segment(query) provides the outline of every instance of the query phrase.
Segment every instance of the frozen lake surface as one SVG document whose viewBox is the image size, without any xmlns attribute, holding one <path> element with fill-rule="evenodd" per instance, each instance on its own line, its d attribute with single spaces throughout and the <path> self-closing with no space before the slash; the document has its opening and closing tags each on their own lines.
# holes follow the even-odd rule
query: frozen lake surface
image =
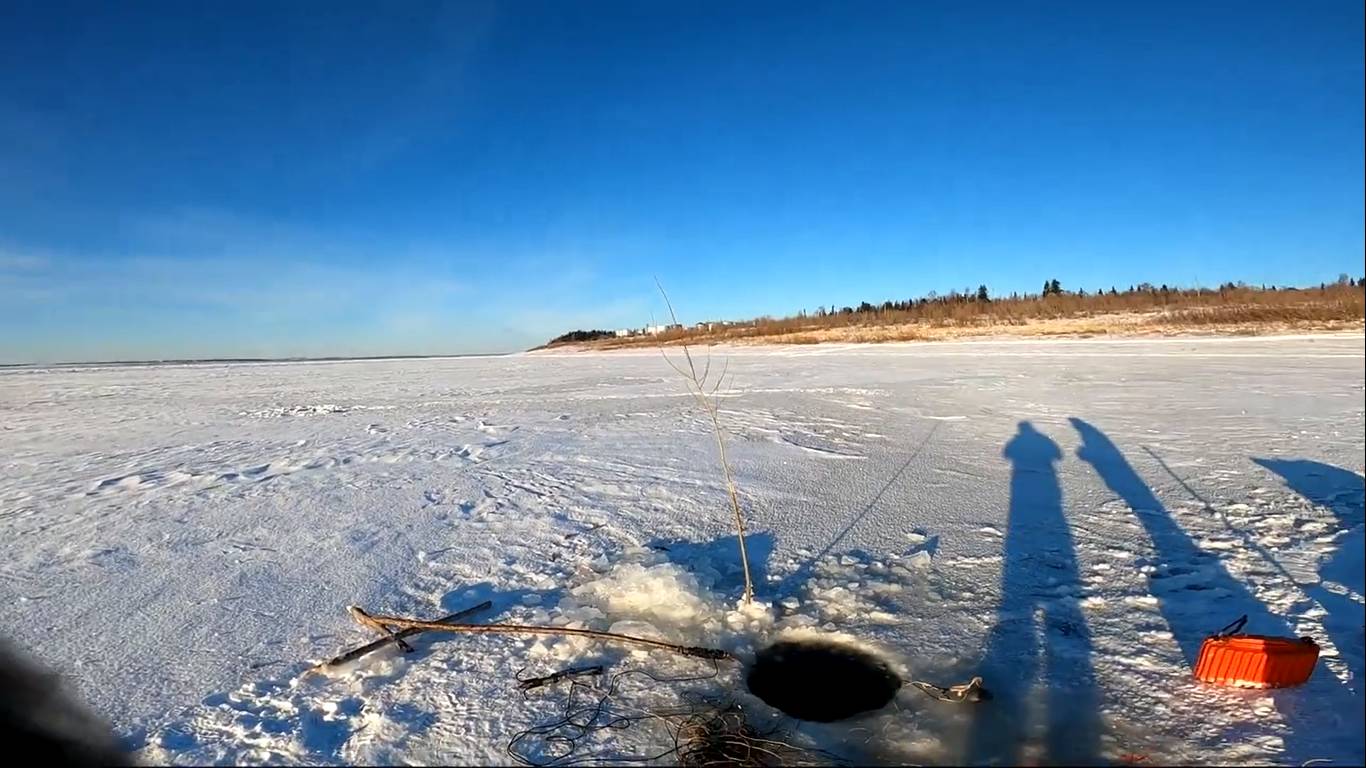
<svg viewBox="0 0 1366 768">
<path fill-rule="evenodd" d="M 696 675 L 699 662 L 568 639 L 424 635 L 409 656 L 387 650 L 332 676 L 298 677 L 312 663 L 371 638 L 345 607 L 433 618 L 490 598 L 495 607 L 476 618 L 620 629 L 750 654 L 778 637 L 834 632 L 879 653 L 904 677 L 950 684 L 980 673 L 997 698 L 984 705 L 940 703 L 907 685 L 884 711 L 826 726 L 785 719 L 748 694 L 734 663 L 704 682 L 624 685 L 621 706 L 667 708 L 688 691 L 734 698 L 756 722 L 855 761 L 944 762 L 1123 760 L 1210 763 L 1363 762 L 1363 340 L 1360 335 L 1262 339 L 995 342 L 725 349 L 732 381 L 721 406 L 749 524 L 760 610 L 736 610 L 742 582 L 709 427 L 657 351 L 378 361 L 8 369 L 0 374 L 0 634 L 63 675 L 145 761 L 507 763 L 514 735 L 563 711 L 563 688 L 522 697 L 513 679 L 592 661 L 669 676 Z M 1302 688 L 1262 693 L 1210 687 L 1191 680 L 1191 659 L 1203 637 L 1246 613 L 1252 633 L 1314 636 L 1324 650 L 1314 677 Z M 582 750 L 619 756 L 650 756 L 671 746 L 664 728 L 649 723 L 592 737 Z M 522 753 L 545 762 L 554 746 L 525 741 Z"/>
</svg>

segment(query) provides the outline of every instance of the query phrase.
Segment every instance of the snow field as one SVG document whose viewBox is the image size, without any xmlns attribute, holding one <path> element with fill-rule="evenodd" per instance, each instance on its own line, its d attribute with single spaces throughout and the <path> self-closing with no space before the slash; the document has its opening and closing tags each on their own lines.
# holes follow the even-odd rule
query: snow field
<svg viewBox="0 0 1366 768">
<path fill-rule="evenodd" d="M 289 364 L 14 369 L 1 372 L 0 632 L 64 676 L 145 761 L 194 763 L 508 762 L 508 741 L 562 709 L 554 689 L 523 698 L 514 679 L 590 662 L 699 681 L 663 685 L 642 677 L 622 683 L 621 706 L 661 709 L 695 694 L 734 697 L 759 724 L 785 727 L 794 740 L 858 759 L 919 762 L 1055 760 L 1081 748 L 1104 760 L 1139 754 L 1152 762 L 1299 764 L 1312 758 L 1362 762 L 1362 568 L 1363 342 L 1359 336 L 1201 341 L 1027 342 L 726 350 L 735 381 L 722 406 L 750 528 L 758 605 L 742 611 L 735 543 L 706 425 L 656 352 Z M 510 620 L 607 629 L 748 653 L 777 638 L 810 633 L 839 636 L 885 658 L 902 677 L 950 684 L 981 673 L 999 697 L 992 710 L 934 702 L 908 686 L 885 711 L 840 724 L 794 723 L 744 692 L 743 670 L 573 638 L 417 637 L 414 655 L 385 651 L 331 676 L 302 676 L 310 664 L 371 638 L 345 615 L 345 605 L 433 619 L 487 599 L 495 606 L 474 621 Z M 1244 612 L 1254 632 L 1313 635 L 1324 649 L 1316 676 L 1302 689 L 1255 693 L 1202 686 L 1189 678 L 1190 647 Z M 591 749 L 625 755 L 657 754 L 665 732 L 642 725 L 598 736 Z"/>
</svg>

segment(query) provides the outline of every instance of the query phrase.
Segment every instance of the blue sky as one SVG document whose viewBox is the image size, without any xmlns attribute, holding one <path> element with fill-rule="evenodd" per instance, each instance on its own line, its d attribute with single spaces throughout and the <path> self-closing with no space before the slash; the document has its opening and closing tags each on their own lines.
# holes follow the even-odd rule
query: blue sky
<svg viewBox="0 0 1366 768">
<path fill-rule="evenodd" d="M 994 292 L 1036 290 L 1047 277 L 1090 289 L 1144 281 L 1313 283 L 1363 271 L 1363 11 L 1361 2 L 644 2 L 534 2 L 433 4 L 65 3 L 11 0 L 0 7 L 0 362 L 177 357 L 458 353 L 520 349 L 572 328 L 642 325 L 661 310 L 651 277 L 668 286 L 684 320 L 751 316 L 988 284 Z"/>
</svg>

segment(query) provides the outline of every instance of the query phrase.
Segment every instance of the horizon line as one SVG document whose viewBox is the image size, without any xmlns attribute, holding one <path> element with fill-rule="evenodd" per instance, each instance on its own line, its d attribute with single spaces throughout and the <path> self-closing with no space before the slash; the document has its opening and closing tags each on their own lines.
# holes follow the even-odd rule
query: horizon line
<svg viewBox="0 0 1366 768">
<path fill-rule="evenodd" d="M 223 363 L 236 364 L 246 363 L 251 364 L 315 362 L 335 362 L 482 357 L 492 357 L 516 354 L 525 350 L 516 351 L 434 354 L 396 354 L 351 356 L 335 355 L 325 356 L 239 357 L 176 358 L 129 360 L 93 360 L 81 361 L 0 363 L 0 369 L 100 366 L 130 366 L 185 365 Z"/>
</svg>

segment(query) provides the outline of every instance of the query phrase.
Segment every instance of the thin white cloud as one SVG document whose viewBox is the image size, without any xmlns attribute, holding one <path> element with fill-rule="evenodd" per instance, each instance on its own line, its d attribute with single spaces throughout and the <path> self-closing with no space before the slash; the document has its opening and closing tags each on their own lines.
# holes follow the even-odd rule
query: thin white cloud
<svg viewBox="0 0 1366 768">
<path fill-rule="evenodd" d="M 497 249 L 481 244 L 451 246 L 440 242 L 388 242 L 366 234 L 334 234 L 209 208 L 186 208 L 126 219 L 124 228 L 111 240 L 110 253 L 62 253 L 10 247 L 0 250 L 0 306 L 0 323 L 18 331 L 0 342 L 0 358 L 33 358 L 41 337 L 72 351 L 54 349 L 49 355 L 61 359 L 108 357 L 110 353 L 89 350 L 118 349 L 117 357 L 408 354 L 511 350 L 532 346 L 573 328 L 609 328 L 643 325 L 649 316 L 648 301 L 604 299 L 591 248 L 583 244 Z"/>
<path fill-rule="evenodd" d="M 42 269 L 50 265 L 51 261 L 46 254 L 16 249 L 12 249 L 0 246 L 0 272 L 30 272 Z"/>
</svg>

